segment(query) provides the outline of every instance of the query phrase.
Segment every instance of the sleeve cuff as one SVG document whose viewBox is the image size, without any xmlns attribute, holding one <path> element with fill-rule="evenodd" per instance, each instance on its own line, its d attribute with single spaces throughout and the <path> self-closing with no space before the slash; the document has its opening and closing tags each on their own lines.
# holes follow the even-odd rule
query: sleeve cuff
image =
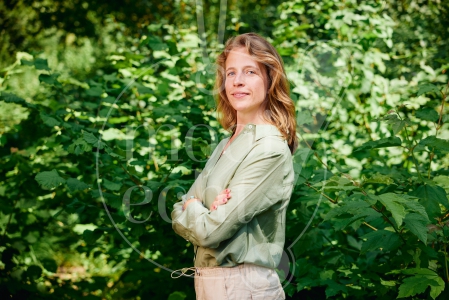
<svg viewBox="0 0 449 300">
<path fill-rule="evenodd" d="M 196 225 L 195 223 L 199 217 L 201 215 L 210 211 L 199 201 L 195 201 L 189 204 L 185 210 L 186 211 L 182 211 L 182 203 L 180 202 L 176 203 L 175 206 L 172 217 L 173 217 L 173 223 L 172 225 L 175 231 L 181 236 L 188 241 L 196 245 L 198 244 L 192 229 L 194 229 Z"/>
</svg>

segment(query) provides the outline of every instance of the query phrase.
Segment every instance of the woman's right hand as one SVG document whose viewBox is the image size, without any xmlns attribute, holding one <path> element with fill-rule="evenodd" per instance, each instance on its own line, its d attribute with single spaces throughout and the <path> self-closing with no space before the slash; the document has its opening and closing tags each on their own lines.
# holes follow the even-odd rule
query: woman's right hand
<svg viewBox="0 0 449 300">
<path fill-rule="evenodd" d="M 217 209 L 219 205 L 223 205 L 227 203 L 230 198 L 231 198 L 230 189 L 225 189 L 217 196 L 211 206 L 210 211 L 213 211 Z"/>
</svg>

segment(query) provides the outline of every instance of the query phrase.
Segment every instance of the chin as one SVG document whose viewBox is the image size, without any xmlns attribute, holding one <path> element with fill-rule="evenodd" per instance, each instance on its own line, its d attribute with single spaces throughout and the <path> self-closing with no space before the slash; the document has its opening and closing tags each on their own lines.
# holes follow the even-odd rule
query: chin
<svg viewBox="0 0 449 300">
<path fill-rule="evenodd" d="M 243 106 L 238 105 L 234 105 L 232 106 L 235 111 L 238 112 L 243 112 L 248 108 Z"/>
</svg>

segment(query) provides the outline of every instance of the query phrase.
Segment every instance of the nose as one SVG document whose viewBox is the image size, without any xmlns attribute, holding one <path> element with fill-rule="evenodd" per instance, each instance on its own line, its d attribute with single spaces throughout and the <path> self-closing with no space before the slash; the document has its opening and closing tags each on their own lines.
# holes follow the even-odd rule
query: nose
<svg viewBox="0 0 449 300">
<path fill-rule="evenodd" d="M 234 83 L 233 81 L 234 86 L 243 86 L 244 84 L 244 82 L 243 73 L 240 72 L 236 74 L 234 78 Z"/>
</svg>

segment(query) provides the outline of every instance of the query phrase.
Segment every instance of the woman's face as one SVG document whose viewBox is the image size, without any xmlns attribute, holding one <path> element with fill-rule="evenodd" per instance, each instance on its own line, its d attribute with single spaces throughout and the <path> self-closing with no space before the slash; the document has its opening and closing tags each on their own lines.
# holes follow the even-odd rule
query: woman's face
<svg viewBox="0 0 449 300">
<path fill-rule="evenodd" d="M 238 116 L 247 118 L 253 118 L 263 111 L 262 104 L 266 97 L 268 87 L 267 84 L 267 75 L 264 67 L 250 56 L 246 49 L 242 47 L 240 48 L 234 48 L 228 55 L 225 64 L 225 88 L 226 94 L 232 106 L 237 112 Z"/>
</svg>

